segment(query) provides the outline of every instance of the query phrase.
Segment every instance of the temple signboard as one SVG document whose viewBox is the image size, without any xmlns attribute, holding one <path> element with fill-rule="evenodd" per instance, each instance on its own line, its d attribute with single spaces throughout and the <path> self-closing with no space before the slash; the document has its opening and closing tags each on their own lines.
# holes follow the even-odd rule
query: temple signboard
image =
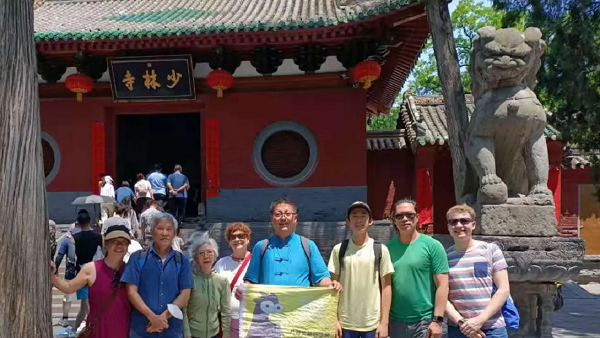
<svg viewBox="0 0 600 338">
<path fill-rule="evenodd" d="M 115 57 L 107 59 L 113 97 L 113 101 L 155 101 L 178 100 L 195 100 L 195 92 L 193 72 L 193 64 L 191 55 L 170 55 L 168 56 L 128 57 Z"/>
</svg>

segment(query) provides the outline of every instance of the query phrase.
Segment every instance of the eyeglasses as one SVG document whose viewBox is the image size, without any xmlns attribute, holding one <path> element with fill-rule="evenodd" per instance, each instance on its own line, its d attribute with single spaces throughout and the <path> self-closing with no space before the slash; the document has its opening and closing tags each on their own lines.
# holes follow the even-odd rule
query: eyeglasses
<svg viewBox="0 0 600 338">
<path fill-rule="evenodd" d="M 396 214 L 394 217 L 395 220 L 402 220 L 405 218 L 410 221 L 414 220 L 416 216 L 416 213 L 399 213 L 401 214 Z"/>
<path fill-rule="evenodd" d="M 467 225 L 471 223 L 472 221 L 471 219 L 467 218 L 460 218 L 456 219 L 450 219 L 448 220 L 448 224 L 452 226 L 457 226 L 459 222 L 462 225 Z"/>
<path fill-rule="evenodd" d="M 209 250 L 205 251 L 200 251 L 199 250 L 198 255 L 203 256 L 214 256 L 215 252 L 212 250 Z"/>
<path fill-rule="evenodd" d="M 119 270 L 114 270 L 113 278 L 111 283 L 111 287 L 114 288 L 116 288 L 120 283 L 121 276 L 118 271 Z"/>
<path fill-rule="evenodd" d="M 229 237 L 230 242 L 232 240 L 241 239 L 245 239 L 248 237 L 244 234 L 231 234 Z"/>
<path fill-rule="evenodd" d="M 292 216 L 296 214 L 297 213 L 286 212 L 284 213 L 280 212 L 279 212 L 271 214 L 273 215 L 275 219 L 279 219 L 283 217 L 284 215 L 287 218 L 291 218 Z"/>
</svg>

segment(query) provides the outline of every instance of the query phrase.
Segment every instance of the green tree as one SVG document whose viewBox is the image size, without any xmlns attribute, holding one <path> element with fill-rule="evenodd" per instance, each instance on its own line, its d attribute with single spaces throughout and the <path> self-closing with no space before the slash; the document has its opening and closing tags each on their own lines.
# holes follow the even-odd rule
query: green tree
<svg viewBox="0 0 600 338">
<path fill-rule="evenodd" d="M 486 26 L 500 27 L 504 16 L 504 12 L 496 9 L 490 5 L 480 0 L 460 0 L 451 17 L 454 30 L 454 37 L 459 60 L 459 64 L 461 68 L 461 79 L 465 93 L 470 93 L 470 79 L 467 68 L 470 61 L 470 51 L 479 28 Z M 423 51 L 412 72 L 412 78 L 408 85 L 410 91 L 415 95 L 441 95 L 441 86 L 437 71 L 437 65 L 430 39 L 426 44 Z"/>
<path fill-rule="evenodd" d="M 542 102 L 553 113 L 549 122 L 560 130 L 564 138 L 585 151 L 600 149 L 600 83 L 600 2 L 596 0 L 494 0 L 493 4 L 498 9 L 506 12 L 503 22 L 503 26 L 512 26 L 521 13 L 526 13 L 527 26 L 535 26 L 541 29 L 547 44 L 547 48 L 539 74 L 536 91 Z M 595 179 L 598 183 L 598 162 L 595 166 Z"/>
<path fill-rule="evenodd" d="M 397 101 L 390 111 L 391 115 L 377 115 L 369 117 L 367 123 L 367 131 L 384 130 L 392 130 L 397 129 L 397 122 L 399 115 L 400 108 Z"/>
</svg>

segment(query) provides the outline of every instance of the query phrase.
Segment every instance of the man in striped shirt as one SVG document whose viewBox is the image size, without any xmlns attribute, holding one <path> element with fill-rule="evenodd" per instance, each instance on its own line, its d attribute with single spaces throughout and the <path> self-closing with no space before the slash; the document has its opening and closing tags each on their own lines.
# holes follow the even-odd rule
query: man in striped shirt
<svg viewBox="0 0 600 338">
<path fill-rule="evenodd" d="M 449 209 L 447 216 L 448 229 L 454 240 L 455 244 L 447 250 L 449 266 L 449 296 L 446 311 L 449 321 L 448 338 L 508 338 L 505 321 L 500 310 L 509 296 L 509 282 L 506 262 L 501 251 L 497 245 L 480 241 L 473 239 L 472 234 L 475 227 L 475 211 L 467 205 L 458 205 Z M 494 284 L 498 290 L 493 294 Z"/>
</svg>

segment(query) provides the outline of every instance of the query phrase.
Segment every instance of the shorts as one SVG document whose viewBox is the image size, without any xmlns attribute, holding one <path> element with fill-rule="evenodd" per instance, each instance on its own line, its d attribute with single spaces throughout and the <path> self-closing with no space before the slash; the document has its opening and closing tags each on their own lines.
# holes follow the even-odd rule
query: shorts
<svg viewBox="0 0 600 338">
<path fill-rule="evenodd" d="M 63 297 L 63 302 L 72 302 L 77 300 L 77 295 L 76 293 L 73 293 L 69 294 L 65 294 Z"/>
<path fill-rule="evenodd" d="M 87 285 L 76 292 L 77 296 L 77 300 L 88 300 L 89 296 L 89 288 Z"/>
<path fill-rule="evenodd" d="M 507 327 L 501 327 L 497 328 L 487 329 L 482 329 L 482 331 L 486 336 L 486 338 L 508 338 L 508 334 L 506 328 Z M 448 338 L 467 338 L 461 331 L 458 327 L 448 325 Z"/>
<path fill-rule="evenodd" d="M 361 331 L 353 331 L 342 329 L 342 338 L 375 338 L 376 336 L 376 330 L 372 331 L 365 332 Z"/>
<path fill-rule="evenodd" d="M 431 319 L 427 320 L 423 320 L 418 322 L 411 323 L 407 323 L 390 320 L 389 329 L 389 338 L 426 338 L 427 334 L 428 328 L 432 321 Z"/>
</svg>

